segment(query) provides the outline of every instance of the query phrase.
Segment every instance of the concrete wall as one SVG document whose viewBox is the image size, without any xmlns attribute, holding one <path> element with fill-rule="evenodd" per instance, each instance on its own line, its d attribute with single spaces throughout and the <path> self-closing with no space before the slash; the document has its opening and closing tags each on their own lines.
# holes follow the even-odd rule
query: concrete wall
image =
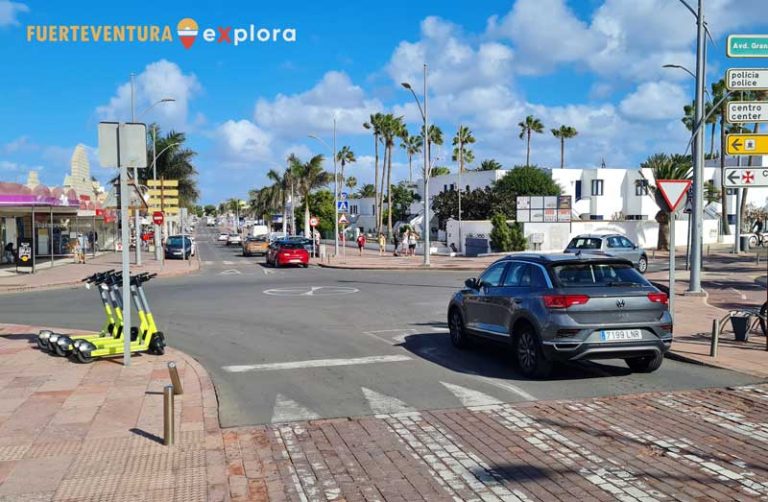
<svg viewBox="0 0 768 502">
<path fill-rule="evenodd" d="M 523 223 L 524 234 L 528 240 L 528 249 L 535 249 L 547 252 L 563 251 L 572 237 L 580 234 L 597 233 L 616 233 L 624 235 L 640 246 L 649 249 L 657 248 L 658 226 L 656 220 L 638 220 L 636 221 L 584 221 L 568 223 Z M 492 226 L 489 220 L 462 221 L 462 234 L 464 238 L 471 234 L 476 235 L 481 234 L 489 239 Z M 718 243 L 718 222 L 714 220 L 704 220 L 703 225 L 704 233 L 703 238 L 704 244 Z M 675 226 L 676 246 L 685 247 L 687 242 L 688 228 L 688 220 L 678 220 Z M 460 250 L 458 231 L 458 221 L 450 219 L 447 223 L 447 241 L 448 247 L 452 243 Z M 733 242 L 733 235 L 723 237 L 723 242 Z M 534 247 L 534 241 L 542 242 Z M 512 219 L 507 223 L 515 223 Z"/>
</svg>

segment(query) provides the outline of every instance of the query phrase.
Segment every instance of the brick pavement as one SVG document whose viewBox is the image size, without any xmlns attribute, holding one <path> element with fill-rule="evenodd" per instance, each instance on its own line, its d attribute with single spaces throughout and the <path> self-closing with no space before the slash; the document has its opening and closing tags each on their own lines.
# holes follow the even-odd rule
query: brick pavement
<svg viewBox="0 0 768 502">
<path fill-rule="evenodd" d="M 109 252 L 88 260 L 83 264 L 69 263 L 51 268 L 38 270 L 35 274 L 29 274 L 23 273 L 0 277 L 0 294 L 26 291 L 36 289 L 45 289 L 62 288 L 80 284 L 81 278 L 104 270 L 121 268 L 121 254 Z M 141 266 L 131 265 L 131 272 L 142 272 L 157 273 L 161 276 L 166 277 L 186 274 L 198 271 L 200 265 L 196 256 L 191 261 L 173 260 L 165 260 L 163 266 L 152 257 L 148 259 L 145 255 Z"/>
<path fill-rule="evenodd" d="M 100 501 L 105 500 L 273 500 L 413 501 L 418 500 L 582 500 L 586 501 L 707 500 L 768 500 L 768 384 L 733 388 L 516 404 L 502 404 L 454 409 L 219 429 L 215 395 L 209 376 L 194 360 L 172 349 L 163 357 L 141 356 L 127 369 L 117 360 L 81 365 L 35 351 L 24 334 L 37 330 L 27 326 L 0 326 L 0 500 Z M 177 398 L 177 445 L 167 448 L 157 442 L 162 430 L 161 387 L 169 382 L 165 363 L 173 358 L 179 363 L 185 393 Z"/>
</svg>

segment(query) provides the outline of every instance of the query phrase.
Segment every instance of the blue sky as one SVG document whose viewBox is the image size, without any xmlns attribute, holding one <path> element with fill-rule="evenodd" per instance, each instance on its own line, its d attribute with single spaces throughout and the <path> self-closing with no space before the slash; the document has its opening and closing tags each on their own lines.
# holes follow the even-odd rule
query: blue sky
<svg viewBox="0 0 768 502">
<path fill-rule="evenodd" d="M 360 124 L 372 113 L 380 111 L 402 114 L 414 132 L 420 118 L 411 96 L 398 83 L 406 79 L 420 89 L 422 62 L 430 64 L 430 113 L 449 139 L 461 122 L 474 130 L 476 159 L 495 158 L 509 166 L 524 161 L 525 144 L 517 138 L 517 123 L 530 113 L 542 119 L 548 133 L 533 138 L 532 161 L 545 166 L 559 165 L 559 145 L 548 131 L 562 124 L 575 126 L 580 134 L 566 145 L 566 165 L 572 167 L 596 167 L 604 159 L 610 167 L 632 167 L 656 151 L 683 151 L 688 134 L 680 122 L 681 107 L 692 99 L 693 82 L 684 72 L 660 68 L 666 63 L 694 66 L 695 28 L 693 16 L 676 0 L 485 0 L 468 8 L 461 2 L 272 2 L 228 1 L 214 7 L 202 2 L 163 1 L 162 8 L 148 9 L 144 3 L 88 1 L 0 1 L 0 57 L 4 68 L 0 89 L 0 181 L 24 181 L 29 168 L 38 169 L 43 183 L 61 184 L 74 146 L 80 142 L 95 150 L 98 121 L 131 119 L 127 85 L 130 73 L 136 73 L 137 112 L 164 96 L 176 97 L 177 103 L 156 107 L 141 119 L 186 132 L 197 157 L 202 202 L 215 203 L 263 185 L 265 171 L 281 164 L 290 151 L 304 157 L 324 152 L 324 147 L 306 136 L 316 133 L 330 142 L 332 117 L 338 117 L 338 145 L 351 145 L 359 160 L 348 172 L 362 182 L 373 181 L 372 139 Z M 136 24 L 170 25 L 174 35 L 173 43 L 31 43 L 26 40 L 27 25 Z M 710 49 L 709 80 L 719 79 L 728 66 L 760 66 L 759 60 L 728 61 L 724 55 L 725 35 L 740 32 L 768 33 L 764 0 L 707 0 L 708 20 L 717 45 Z M 296 41 L 238 45 L 202 42 L 200 35 L 189 51 L 176 38 L 176 23 L 189 16 L 202 27 L 239 27 L 296 28 Z M 397 151 L 395 177 L 399 180 L 408 176 L 407 157 Z M 93 155 L 92 172 L 103 180 L 112 173 L 99 167 Z M 452 166 L 449 147 L 443 147 L 438 164 Z"/>
</svg>

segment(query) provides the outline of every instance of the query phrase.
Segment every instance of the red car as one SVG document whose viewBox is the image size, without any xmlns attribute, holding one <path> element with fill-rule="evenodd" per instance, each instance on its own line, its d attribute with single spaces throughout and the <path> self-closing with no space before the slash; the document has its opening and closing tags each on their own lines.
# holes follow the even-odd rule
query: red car
<svg viewBox="0 0 768 502">
<path fill-rule="evenodd" d="M 301 242 L 275 241 L 269 245 L 266 257 L 266 264 L 277 267 L 288 265 L 300 265 L 307 269 L 309 262 L 309 254 Z"/>
</svg>

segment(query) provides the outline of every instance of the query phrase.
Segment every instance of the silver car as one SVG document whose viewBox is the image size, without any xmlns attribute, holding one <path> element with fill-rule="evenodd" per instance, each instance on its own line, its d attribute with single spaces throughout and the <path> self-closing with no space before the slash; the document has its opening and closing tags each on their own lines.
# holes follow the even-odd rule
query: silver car
<svg viewBox="0 0 768 502">
<path fill-rule="evenodd" d="M 448 319 L 451 341 L 458 348 L 468 347 L 474 337 L 483 337 L 506 343 L 512 346 L 519 369 L 526 377 L 541 378 L 548 374 L 554 362 L 602 359 L 624 359 L 631 370 L 639 372 L 652 372 L 659 368 L 672 342 L 673 324 L 668 308 L 668 297 L 647 281 L 628 260 L 583 254 L 579 255 L 544 255 L 522 254 L 509 256 L 491 264 L 478 278 L 467 279 L 464 289 L 455 293 L 448 306 Z"/>
<path fill-rule="evenodd" d="M 621 234 L 584 234 L 573 237 L 564 251 L 566 253 L 587 253 L 608 255 L 626 259 L 632 262 L 639 271 L 644 274 L 647 270 L 648 264 L 648 257 L 644 249 L 643 249 Z"/>
</svg>

